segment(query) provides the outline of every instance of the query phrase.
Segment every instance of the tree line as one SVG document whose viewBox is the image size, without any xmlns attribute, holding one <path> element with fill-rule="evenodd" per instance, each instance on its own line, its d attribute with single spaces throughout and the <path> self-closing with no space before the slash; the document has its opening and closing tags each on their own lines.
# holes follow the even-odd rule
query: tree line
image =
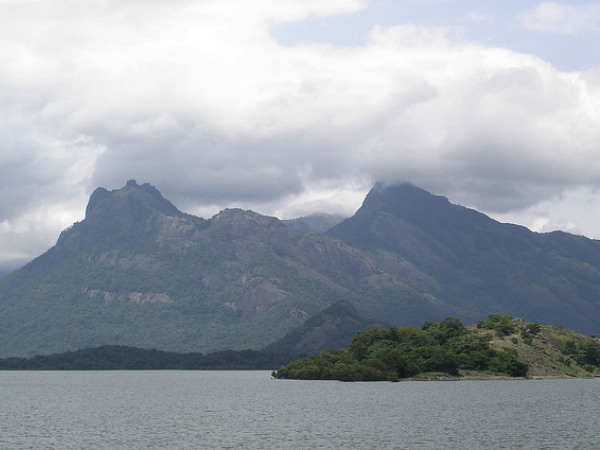
<svg viewBox="0 0 600 450">
<path fill-rule="evenodd" d="M 425 373 L 442 373 L 457 377 L 460 370 L 481 371 L 518 377 L 527 375 L 528 365 L 517 359 L 516 352 L 509 349 L 494 349 L 489 346 L 489 335 L 483 335 L 470 331 L 455 317 L 450 317 L 440 322 L 425 322 L 420 329 L 412 326 L 384 329 L 375 328 L 359 332 L 354 336 L 350 345 L 344 350 L 327 351 L 315 356 L 296 361 L 282 367 L 272 374 L 277 378 L 311 379 L 351 381 L 395 381 Z M 498 328 L 502 327 L 506 321 L 503 316 L 491 316 L 491 322 L 484 325 L 495 325 L 496 320 L 500 321 Z"/>
<path fill-rule="evenodd" d="M 230 350 L 206 354 L 198 353 L 181 353 L 116 345 L 105 345 L 99 347 L 49 355 L 37 356 L 30 358 L 19 358 L 15 357 L 0 359 L 0 370 L 157 370 L 168 369 L 191 370 L 271 370 L 291 361 L 292 357 L 284 353 L 250 350 L 234 351 Z"/>
</svg>

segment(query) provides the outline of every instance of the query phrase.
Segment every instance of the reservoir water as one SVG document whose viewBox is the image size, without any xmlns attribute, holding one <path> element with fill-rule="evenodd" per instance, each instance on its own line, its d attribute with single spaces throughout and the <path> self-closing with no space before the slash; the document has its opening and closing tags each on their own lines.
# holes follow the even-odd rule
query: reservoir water
<svg viewBox="0 0 600 450">
<path fill-rule="evenodd" d="M 0 372 L 0 449 L 364 449 L 600 449 L 600 380 L 543 380 L 371 383 L 346 383 L 331 381 L 296 381 L 271 379 L 269 371 L 151 371 L 33 372 Z"/>
</svg>

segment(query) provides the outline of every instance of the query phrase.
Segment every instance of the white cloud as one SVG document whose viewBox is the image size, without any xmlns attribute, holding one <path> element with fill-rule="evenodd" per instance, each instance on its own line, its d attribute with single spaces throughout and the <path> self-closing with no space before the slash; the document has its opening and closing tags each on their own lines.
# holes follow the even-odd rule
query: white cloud
<svg viewBox="0 0 600 450">
<path fill-rule="evenodd" d="M 528 29 L 541 32 L 572 35 L 590 33 L 600 33 L 600 5 L 591 3 L 574 5 L 570 4 L 555 2 L 545 2 L 539 4 L 533 8 L 519 15 L 518 19 L 523 26 Z"/>
<path fill-rule="evenodd" d="M 562 191 L 580 186 L 600 186 L 600 78 L 597 73 L 562 73 L 540 59 L 504 49 L 465 44 L 453 38 L 454 30 L 407 26 L 373 28 L 366 45 L 358 47 L 324 45 L 280 46 L 268 33 L 276 22 L 353 12 L 364 6 L 360 1 L 300 1 L 143 1 L 0 0 L 0 17 L 11 18 L 0 29 L 0 86 L 2 147 L 0 151 L 0 221 L 10 224 L 0 228 L 0 246 L 13 237 L 15 223 L 30 221 L 30 230 L 56 230 L 54 240 L 67 217 L 81 219 L 86 197 L 97 185 L 118 189 L 130 178 L 154 184 L 179 207 L 191 212 L 211 210 L 216 206 L 249 205 L 261 212 L 289 216 L 329 203 L 337 211 L 347 211 L 372 180 L 407 180 L 470 205 L 492 211 L 507 211 L 529 207 Z M 67 215 L 46 214 L 48 209 L 67 210 Z"/>
<path fill-rule="evenodd" d="M 598 189 L 586 187 L 578 187 L 572 189 L 568 189 L 563 192 L 529 207 L 517 213 L 495 215 L 498 220 L 522 224 L 537 232 L 548 232 L 560 230 L 574 234 L 590 236 L 590 230 L 596 230 L 600 219 L 600 200 Z M 598 238 L 598 234 L 594 233 L 593 237 Z"/>
<path fill-rule="evenodd" d="M 63 230 L 75 222 L 83 219 L 81 207 L 86 201 L 86 195 L 82 192 L 65 191 L 65 197 L 68 197 L 68 201 L 62 203 L 58 201 L 44 205 L 37 205 L 21 214 L 15 215 L 8 219 L 0 222 L 0 241 L 2 250 L 0 254 L 0 274 L 6 268 L 13 268 L 21 265 L 43 252 L 56 242 L 58 235 L 58 231 Z"/>
</svg>

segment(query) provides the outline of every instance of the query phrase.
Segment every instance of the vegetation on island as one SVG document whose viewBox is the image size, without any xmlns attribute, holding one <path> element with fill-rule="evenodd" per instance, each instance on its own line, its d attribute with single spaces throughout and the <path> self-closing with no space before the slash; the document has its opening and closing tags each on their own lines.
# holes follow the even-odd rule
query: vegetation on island
<svg viewBox="0 0 600 450">
<path fill-rule="evenodd" d="M 386 329 L 372 329 L 357 333 L 346 350 L 324 352 L 316 356 L 293 362 L 279 369 L 273 376 L 280 378 L 317 379 L 332 379 L 346 381 L 395 381 L 429 372 L 444 373 L 453 376 L 458 376 L 460 370 L 487 371 L 516 377 L 526 375 L 529 366 L 516 358 L 515 352 L 507 349 L 494 349 L 490 347 L 489 340 L 467 329 L 457 318 L 450 317 L 440 322 L 425 322 L 420 329 L 412 326 Z"/>
<path fill-rule="evenodd" d="M 467 328 L 456 318 L 450 317 L 440 322 L 425 322 L 420 329 L 412 326 L 386 329 L 376 328 L 357 333 L 346 350 L 329 350 L 318 355 L 289 363 L 273 373 L 274 378 L 355 381 L 395 381 L 408 378 L 483 378 L 496 376 L 513 377 L 540 376 L 590 376 L 598 372 L 600 367 L 600 344 L 594 337 L 587 337 L 562 328 L 529 323 L 507 316 L 492 314 L 488 320 Z"/>
</svg>

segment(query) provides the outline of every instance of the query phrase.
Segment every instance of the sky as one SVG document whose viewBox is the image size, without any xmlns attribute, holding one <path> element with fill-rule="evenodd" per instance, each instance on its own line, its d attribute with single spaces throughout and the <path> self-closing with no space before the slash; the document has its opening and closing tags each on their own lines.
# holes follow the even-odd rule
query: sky
<svg viewBox="0 0 600 450">
<path fill-rule="evenodd" d="M 95 188 L 119 189 L 130 179 L 154 185 L 182 211 L 208 218 L 225 207 L 240 207 L 286 219 L 318 212 L 353 214 L 374 182 L 409 182 L 504 222 L 518 223 L 541 233 L 558 229 L 600 239 L 600 3 L 595 1 L 341 0 L 0 0 L 0 272 L 22 265 L 54 245 L 61 230 L 83 219 L 88 198 Z"/>
</svg>

